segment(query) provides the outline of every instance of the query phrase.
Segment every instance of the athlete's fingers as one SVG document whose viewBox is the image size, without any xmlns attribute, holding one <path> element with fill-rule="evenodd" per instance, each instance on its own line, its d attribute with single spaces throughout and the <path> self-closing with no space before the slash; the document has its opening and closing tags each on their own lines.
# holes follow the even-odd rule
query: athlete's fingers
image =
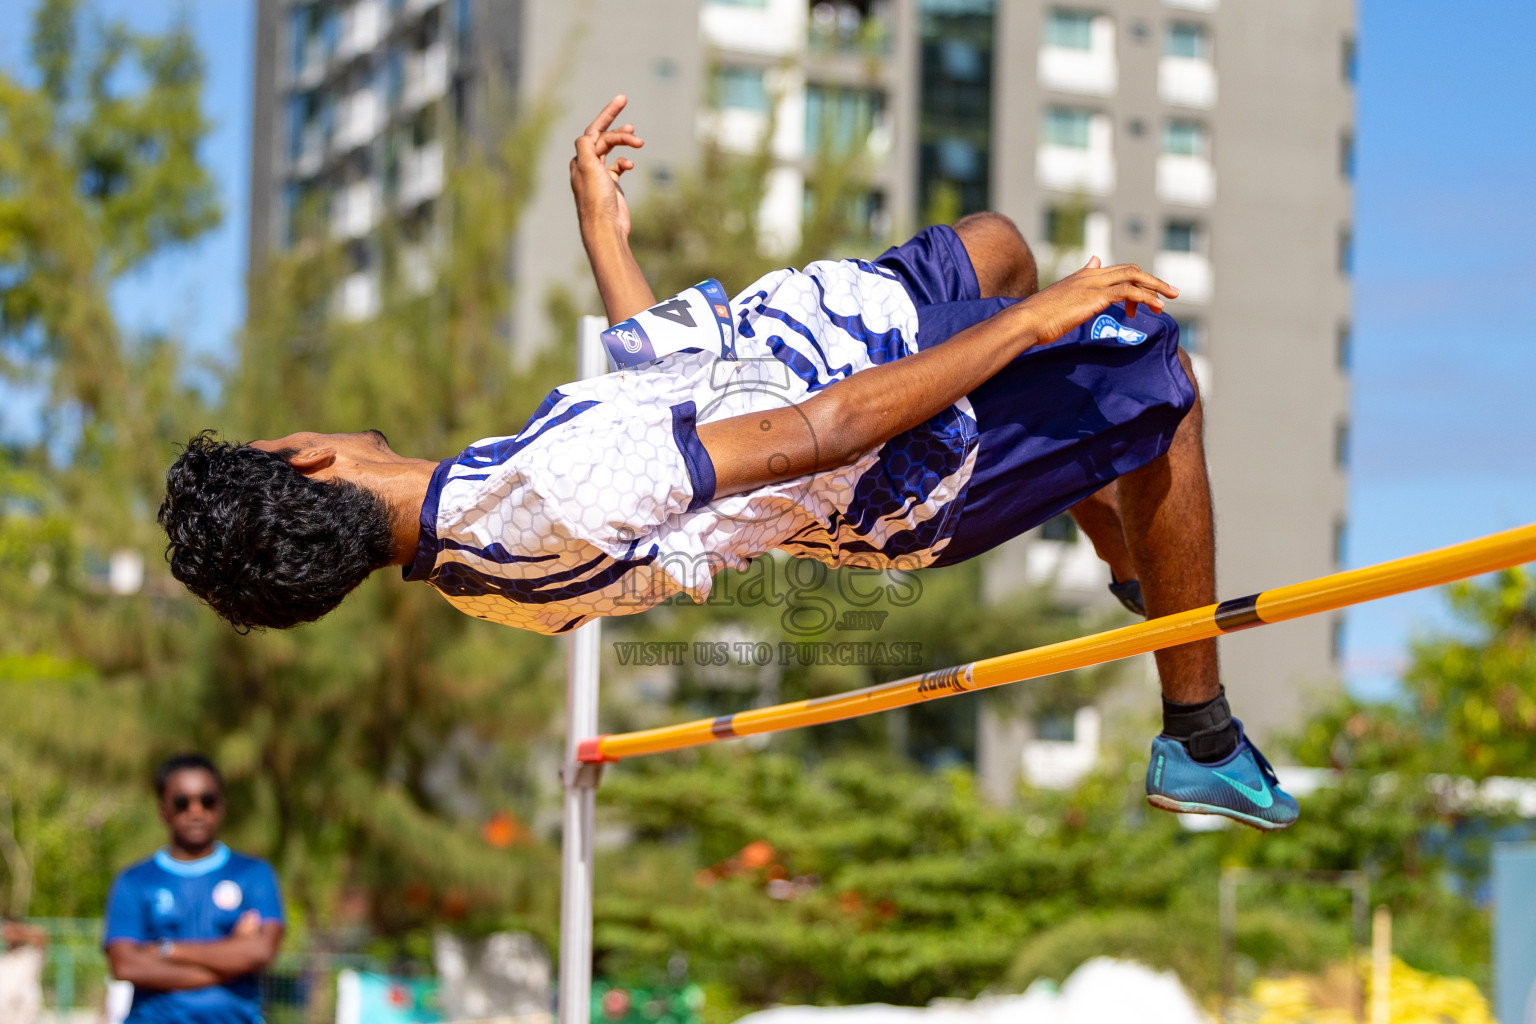
<svg viewBox="0 0 1536 1024">
<path fill-rule="evenodd" d="M 1085 265 L 1084 269 L 1097 269 L 1102 266 L 1102 262 L 1098 256 L 1094 254 Z"/>
<path fill-rule="evenodd" d="M 589 137 L 593 139 L 592 145 L 594 153 L 599 157 L 604 157 L 614 149 L 623 146 L 637 149 L 643 147 L 645 141 L 632 132 L 610 131 Z"/>
<path fill-rule="evenodd" d="M 591 135 L 605 130 L 611 125 L 627 103 L 627 97 L 623 94 L 618 94 L 611 100 L 586 128 L 584 134 Z"/>
<path fill-rule="evenodd" d="M 1132 264 L 1127 264 L 1111 269 L 1117 272 L 1117 279 L 1133 282 L 1142 287 L 1150 289 L 1170 298 L 1177 297 L 1179 290 L 1174 286 L 1142 270 L 1139 266 Z"/>
<path fill-rule="evenodd" d="M 1133 305 L 1142 304 L 1157 312 L 1161 312 L 1164 304 L 1161 296 L 1154 290 L 1133 285 L 1124 286 L 1117 298 L 1125 301 L 1128 314 L 1134 316 Z"/>
<path fill-rule="evenodd" d="M 635 165 L 633 161 L 626 158 L 619 158 L 610 169 L 615 179 L 616 180 L 626 172 L 633 169 Z"/>
</svg>

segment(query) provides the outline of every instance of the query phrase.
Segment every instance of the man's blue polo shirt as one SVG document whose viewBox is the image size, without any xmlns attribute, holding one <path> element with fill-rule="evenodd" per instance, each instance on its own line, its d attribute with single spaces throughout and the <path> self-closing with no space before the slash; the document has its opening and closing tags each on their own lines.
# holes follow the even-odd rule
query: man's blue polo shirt
<svg viewBox="0 0 1536 1024">
<path fill-rule="evenodd" d="M 242 913 L 255 909 L 264 921 L 286 921 L 275 872 L 267 862 L 234 852 L 219 842 L 212 854 L 195 861 L 174 861 L 165 850 L 122 871 L 113 883 L 106 912 L 103 947 L 121 939 L 153 944 L 162 941 L 209 941 L 228 937 Z M 262 1020 L 258 979 L 252 973 L 208 988 L 165 992 L 137 988 L 126 1024 L 257 1024 Z"/>
</svg>

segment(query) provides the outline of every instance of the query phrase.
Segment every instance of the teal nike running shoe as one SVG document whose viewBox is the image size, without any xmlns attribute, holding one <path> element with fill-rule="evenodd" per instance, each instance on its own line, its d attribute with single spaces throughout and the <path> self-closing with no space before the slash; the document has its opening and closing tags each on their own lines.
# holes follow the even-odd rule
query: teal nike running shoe
<svg viewBox="0 0 1536 1024">
<path fill-rule="evenodd" d="M 1279 787 L 1278 779 L 1271 765 L 1243 732 L 1240 722 L 1235 721 L 1239 730 L 1238 748 L 1224 760 L 1206 765 L 1195 761 L 1180 741 L 1161 735 L 1154 738 L 1146 783 L 1147 800 L 1153 806 L 1170 812 L 1220 815 L 1261 830 L 1281 830 L 1295 822 L 1299 812 L 1297 800 Z"/>
</svg>

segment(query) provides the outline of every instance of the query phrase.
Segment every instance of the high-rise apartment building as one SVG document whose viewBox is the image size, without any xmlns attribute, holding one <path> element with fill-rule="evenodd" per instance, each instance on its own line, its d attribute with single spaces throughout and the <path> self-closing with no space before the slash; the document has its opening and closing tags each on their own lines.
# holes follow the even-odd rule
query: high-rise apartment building
<svg viewBox="0 0 1536 1024">
<path fill-rule="evenodd" d="M 625 91 L 647 144 L 625 186 L 634 204 L 693 168 L 704 139 L 738 152 L 768 144 L 775 159 L 759 214 L 765 244 L 789 249 L 808 209 L 806 180 L 822 154 L 862 153 L 868 184 L 859 207 L 875 232 L 898 237 L 929 222 L 988 207 L 1012 216 L 1033 243 L 1045 278 L 1070 272 L 1090 256 L 1142 264 L 1183 289 L 1174 312 L 1205 389 L 1207 443 L 1218 514 L 1220 593 L 1225 598 L 1329 572 L 1342 561 L 1347 457 L 1354 10 L 1347 0 L 1290 0 L 1283 4 L 1194 0 L 259 0 L 251 254 L 288 244 L 291 216 L 307 194 L 326 196 L 332 233 L 347 241 L 356 268 L 337 300 L 344 315 L 365 316 L 378 304 L 376 230 L 389 217 L 428 241 L 453 134 L 479 131 L 492 92 L 519 99 L 553 88 L 562 110 L 538 166 L 538 188 L 512 252 L 517 298 L 511 328 L 514 353 L 551 341 L 542 309 L 551 286 L 590 296 L 566 185 L 569 142 L 612 94 Z M 1317 617 L 1222 639 L 1226 684 L 1250 729 L 1260 735 L 1296 721 L 1310 690 L 1337 687 L 1341 618 Z M 989 591 L 1053 580 L 1067 600 L 1101 594 L 1107 577 L 1066 523 L 1053 523 L 997 554 L 987 570 Z M 1097 720 L 1050 724 L 1041 772 L 1069 771 Z M 1016 765 L 1031 728 L 991 730 L 992 759 Z"/>
</svg>

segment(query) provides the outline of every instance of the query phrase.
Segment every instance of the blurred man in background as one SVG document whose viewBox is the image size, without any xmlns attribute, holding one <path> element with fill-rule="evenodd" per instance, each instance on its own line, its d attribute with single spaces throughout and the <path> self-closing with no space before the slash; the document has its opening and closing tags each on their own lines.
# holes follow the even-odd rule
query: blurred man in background
<svg viewBox="0 0 1536 1024">
<path fill-rule="evenodd" d="M 275 873 L 267 862 L 234 852 L 216 838 L 226 810 L 223 781 L 215 765 L 201 754 L 182 754 L 163 762 L 154 776 L 160 815 L 169 830 L 169 843 L 152 856 L 125 869 L 114 881 L 106 911 L 103 941 L 113 976 L 135 986 L 128 1024 L 258 1024 L 262 1019 L 257 974 L 273 960 L 284 933 L 285 917 Z"/>
</svg>

